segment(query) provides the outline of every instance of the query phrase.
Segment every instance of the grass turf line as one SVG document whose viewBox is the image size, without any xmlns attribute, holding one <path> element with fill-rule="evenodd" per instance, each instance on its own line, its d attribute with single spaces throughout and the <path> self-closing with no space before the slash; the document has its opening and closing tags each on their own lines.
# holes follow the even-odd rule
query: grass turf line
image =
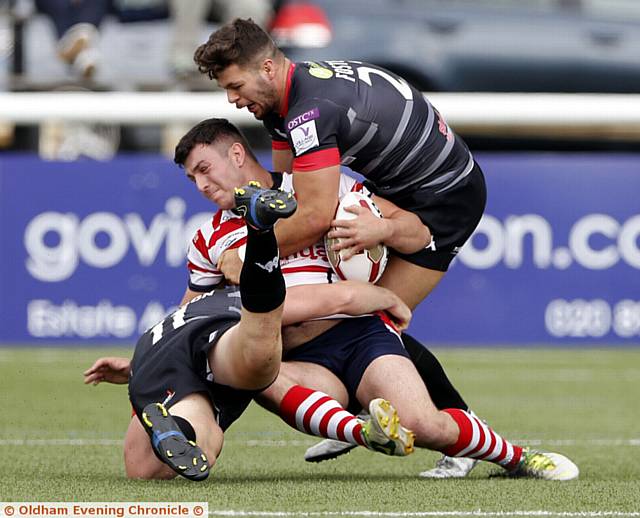
<svg viewBox="0 0 640 518">
<path fill-rule="evenodd" d="M 127 481 L 124 476 L 120 443 L 89 446 L 21 445 L 0 444 L 3 472 L 0 482 L 0 501 L 81 501 L 138 500 L 209 501 L 210 510 L 339 512 L 346 511 L 410 512 L 415 511 L 514 511 L 541 510 L 557 512 L 639 511 L 640 507 L 640 447 L 627 442 L 617 446 L 598 445 L 594 439 L 640 439 L 639 405 L 636 391 L 640 377 L 640 350 L 437 350 L 452 379 L 475 411 L 507 438 L 554 440 L 575 439 L 575 444 L 547 448 L 566 453 L 581 469 L 581 480 L 564 484 L 490 477 L 499 469 L 487 464 L 475 469 L 470 478 L 462 481 L 433 481 L 417 478 L 417 472 L 430 468 L 439 455 L 421 450 L 404 460 L 357 450 L 340 459 L 311 466 L 301 458 L 310 438 L 287 427 L 280 420 L 254 405 L 227 433 L 228 442 L 208 482 L 199 485 L 182 479 L 169 482 Z M 82 385 L 82 372 L 100 355 L 130 355 L 130 350 L 62 349 L 0 349 L 1 408 L 0 439 L 117 439 L 123 436 L 131 413 L 125 387 Z M 304 441 L 281 447 L 248 446 L 250 440 Z"/>
</svg>

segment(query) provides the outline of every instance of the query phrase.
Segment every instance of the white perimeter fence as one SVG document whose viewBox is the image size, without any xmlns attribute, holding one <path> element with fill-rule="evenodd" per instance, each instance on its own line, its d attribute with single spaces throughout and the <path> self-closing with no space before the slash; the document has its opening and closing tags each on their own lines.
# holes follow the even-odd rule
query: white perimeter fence
<svg viewBox="0 0 640 518">
<path fill-rule="evenodd" d="M 640 140 L 640 94 L 570 94 L 484 93 L 435 93 L 426 95 L 455 129 L 468 134 L 494 136 L 529 136 L 554 137 Z M 259 123 L 245 110 L 238 110 L 228 102 L 223 91 L 207 93 L 134 93 L 116 92 L 106 93 L 84 92 L 20 93 L 0 93 L 0 123 L 37 125 L 50 122 L 78 122 L 135 125 L 147 125 L 179 123 L 193 123 L 209 117 L 224 117 L 241 126 L 250 126 Z"/>
</svg>

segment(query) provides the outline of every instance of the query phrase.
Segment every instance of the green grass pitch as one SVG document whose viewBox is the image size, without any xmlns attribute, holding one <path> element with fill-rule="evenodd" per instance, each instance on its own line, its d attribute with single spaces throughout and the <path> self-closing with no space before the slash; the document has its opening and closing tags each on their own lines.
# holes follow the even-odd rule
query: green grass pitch
<svg viewBox="0 0 640 518">
<path fill-rule="evenodd" d="M 293 430 L 255 405 L 228 431 L 222 455 L 207 482 L 199 484 L 180 479 L 168 482 L 129 481 L 124 477 L 121 442 L 131 413 L 125 386 L 83 386 L 81 373 L 100 355 L 130 355 L 130 349 L 20 349 L 4 348 L 0 350 L 0 501 L 209 501 L 210 516 L 474 516 L 559 516 L 640 516 L 640 349 L 616 350 L 590 350 L 436 349 L 448 372 L 472 408 L 506 438 L 567 454 L 582 470 L 579 481 L 558 483 L 500 477 L 496 467 L 487 464 L 476 468 L 468 479 L 437 481 L 421 479 L 416 474 L 431 467 L 439 455 L 421 449 L 408 458 L 389 458 L 358 449 L 339 459 L 312 466 L 303 461 L 303 452 L 315 439 Z"/>
</svg>

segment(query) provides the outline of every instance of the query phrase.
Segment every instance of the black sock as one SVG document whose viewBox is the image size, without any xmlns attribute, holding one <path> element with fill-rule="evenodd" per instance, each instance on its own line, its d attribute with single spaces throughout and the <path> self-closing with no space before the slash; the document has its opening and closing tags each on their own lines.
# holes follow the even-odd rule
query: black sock
<svg viewBox="0 0 640 518">
<path fill-rule="evenodd" d="M 256 313 L 264 313 L 274 310 L 284 302 L 286 291 L 284 279 L 280 268 L 278 246 L 273 229 L 259 231 L 247 225 L 248 232 L 245 257 L 240 276 L 240 289 L 242 305 L 246 310 Z"/>
<path fill-rule="evenodd" d="M 193 427 L 188 420 L 182 417 L 173 415 L 172 416 L 174 420 L 181 430 L 187 439 L 191 441 L 196 441 L 196 435 L 195 431 Z"/>
<path fill-rule="evenodd" d="M 403 332 L 402 339 L 405 347 L 425 384 L 433 402 L 437 409 L 455 408 L 467 411 L 468 406 L 461 396 L 451 383 L 438 359 L 423 345 L 414 338 Z"/>
</svg>

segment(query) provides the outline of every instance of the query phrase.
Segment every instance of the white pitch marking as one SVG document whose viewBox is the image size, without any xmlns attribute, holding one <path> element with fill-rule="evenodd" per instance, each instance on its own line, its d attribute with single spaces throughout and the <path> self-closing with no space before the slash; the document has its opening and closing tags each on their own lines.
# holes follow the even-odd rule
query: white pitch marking
<svg viewBox="0 0 640 518">
<path fill-rule="evenodd" d="M 0 446 L 108 446 L 123 445 L 123 439 L 0 439 Z"/>
<path fill-rule="evenodd" d="M 617 438 L 615 439 L 599 438 L 597 439 L 524 439 L 511 441 L 518 444 L 533 446 L 547 445 L 552 446 L 563 446 L 626 447 L 640 447 L 640 438 L 626 439 Z M 123 439 L 97 439 L 81 438 L 69 439 L 61 438 L 39 439 L 18 439 L 0 438 L 0 446 L 117 446 L 123 443 Z M 247 440 L 231 439 L 224 442 L 247 447 L 274 447 L 278 448 L 308 446 L 315 444 L 321 438 L 314 438 L 299 440 L 274 440 L 256 439 Z"/>
</svg>

